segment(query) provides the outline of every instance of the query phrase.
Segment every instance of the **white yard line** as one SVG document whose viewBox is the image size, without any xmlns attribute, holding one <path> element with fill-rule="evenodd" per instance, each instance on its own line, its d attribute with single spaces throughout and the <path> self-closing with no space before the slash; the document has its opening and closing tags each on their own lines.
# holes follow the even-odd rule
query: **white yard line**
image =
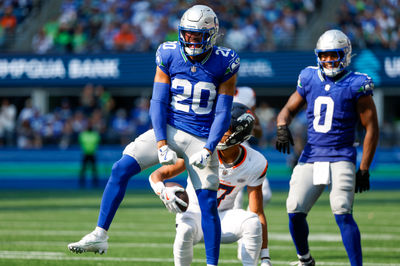
<svg viewBox="0 0 400 266">
<path fill-rule="evenodd" d="M 74 236 L 81 237 L 89 232 L 87 231 L 63 230 L 20 230 L 0 229 L 0 235 L 14 235 L 39 236 Z M 173 231 L 167 232 L 148 232 L 140 231 L 129 230 L 125 231 L 113 231 L 109 233 L 110 237 L 116 236 L 123 237 L 130 237 L 134 238 L 137 237 L 160 238 L 174 238 L 175 234 Z M 312 233 L 308 236 L 310 241 L 335 242 L 342 242 L 341 238 L 340 233 L 336 234 Z M 400 235 L 385 234 L 379 233 L 373 234 L 367 233 L 365 234 L 361 234 L 361 238 L 364 240 L 400 240 Z M 289 233 L 273 233 L 269 233 L 270 240 L 287 241 L 292 242 L 291 237 Z"/>
<path fill-rule="evenodd" d="M 114 248 L 164 248 L 173 250 L 173 243 L 142 243 L 128 242 L 130 243 L 115 242 L 109 241 L 109 247 L 111 251 Z M 11 245 L 16 246 L 39 246 L 62 247 L 67 248 L 67 242 L 55 241 L 0 241 L 0 245 L 3 245 L 7 246 Z M 363 251 L 368 252 L 391 253 L 400 253 L 400 248 L 369 247 L 362 246 Z M 341 251 L 346 252 L 343 246 L 336 247 L 328 246 L 323 247 L 319 246 L 311 246 L 311 250 L 316 250 L 325 251 L 329 250 L 334 251 Z M 272 245 L 269 250 L 294 250 L 294 245 Z M 222 248 L 227 249 L 237 249 L 237 246 L 234 244 L 222 244 Z M 204 249 L 204 244 L 199 244 L 194 246 L 195 249 Z"/>
<path fill-rule="evenodd" d="M 173 262 L 173 258 L 145 258 L 123 257 L 109 257 L 105 256 L 97 257 L 86 257 L 84 254 L 74 255 L 75 254 L 67 255 L 61 252 L 45 252 L 23 251 L 0 251 L 0 259 L 8 259 L 31 260 L 33 259 L 38 260 L 44 260 L 67 261 L 106 261 L 129 262 Z M 318 261 L 318 265 L 348 265 L 348 262 L 326 262 Z M 222 259 L 219 260 L 220 264 L 242 264 L 237 260 L 230 260 Z M 274 265 L 287 265 L 291 262 L 287 261 L 273 261 Z M 383 263 L 379 263 L 380 265 L 385 266 L 399 266 L 399 264 Z M 205 263 L 205 259 L 194 259 L 193 262 L 200 263 Z M 369 266 L 375 266 L 377 263 L 364 263 L 364 265 Z"/>
</svg>

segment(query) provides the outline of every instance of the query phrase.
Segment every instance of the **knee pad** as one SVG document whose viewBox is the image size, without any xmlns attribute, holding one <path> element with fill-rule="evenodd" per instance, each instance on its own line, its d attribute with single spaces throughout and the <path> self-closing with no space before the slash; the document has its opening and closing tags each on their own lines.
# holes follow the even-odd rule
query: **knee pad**
<svg viewBox="0 0 400 266">
<path fill-rule="evenodd" d="M 189 222 L 184 222 L 177 224 L 176 233 L 173 250 L 174 258 L 174 265 L 179 266 L 188 266 L 192 263 L 193 254 L 194 236 L 196 232 L 195 225 Z"/>
<path fill-rule="evenodd" d="M 306 212 L 303 210 L 301 210 L 297 201 L 293 196 L 289 196 L 286 201 L 286 206 L 288 214 L 289 213 L 302 212 Z"/>
<path fill-rule="evenodd" d="M 190 223 L 184 222 L 186 223 L 181 223 L 177 224 L 176 231 L 176 236 L 177 240 L 178 238 L 185 242 L 188 241 L 193 241 L 195 233 L 196 233 L 196 229 L 194 225 Z"/>
<path fill-rule="evenodd" d="M 242 225 L 243 235 L 243 236 L 247 235 L 253 237 L 257 235 L 261 236 L 260 237 L 261 240 L 262 238 L 262 228 L 261 223 L 257 215 L 253 215 L 244 221 Z"/>
<path fill-rule="evenodd" d="M 344 196 L 334 196 L 330 201 L 330 203 L 333 214 L 346 214 L 351 213 L 352 209 L 352 204 L 348 198 Z"/>
</svg>

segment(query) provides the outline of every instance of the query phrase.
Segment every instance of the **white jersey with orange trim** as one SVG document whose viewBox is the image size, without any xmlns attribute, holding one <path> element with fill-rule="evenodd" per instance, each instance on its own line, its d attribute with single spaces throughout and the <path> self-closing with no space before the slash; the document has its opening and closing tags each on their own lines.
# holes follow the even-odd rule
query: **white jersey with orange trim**
<svg viewBox="0 0 400 266">
<path fill-rule="evenodd" d="M 233 209 L 235 199 L 238 193 L 246 186 L 258 186 L 264 183 L 268 166 L 268 163 L 266 159 L 261 153 L 246 145 L 240 145 L 242 153 L 238 161 L 235 165 L 230 165 L 224 164 L 219 158 L 219 178 L 220 182 L 218 192 L 218 211 L 221 212 L 229 209 Z M 189 196 L 189 206 L 188 210 L 192 212 L 200 211 L 198 203 L 197 196 L 189 177 L 188 180 L 188 184 L 186 189 Z"/>
</svg>

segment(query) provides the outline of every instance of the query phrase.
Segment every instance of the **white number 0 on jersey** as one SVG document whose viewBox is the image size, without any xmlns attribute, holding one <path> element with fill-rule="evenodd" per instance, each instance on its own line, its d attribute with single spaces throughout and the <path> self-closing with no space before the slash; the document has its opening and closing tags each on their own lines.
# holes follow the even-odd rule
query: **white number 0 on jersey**
<svg viewBox="0 0 400 266">
<path fill-rule="evenodd" d="M 334 102 L 331 97 L 324 96 L 320 96 L 318 97 L 317 97 L 314 103 L 314 114 L 313 127 L 316 132 L 326 133 L 327 132 L 331 129 L 332 125 L 332 121 L 334 109 Z M 326 111 L 325 118 L 322 125 L 321 123 L 320 125 L 321 115 L 321 110 L 322 105 L 326 105 Z"/>
<path fill-rule="evenodd" d="M 171 105 L 177 110 L 185 112 L 190 112 L 190 105 L 194 113 L 202 115 L 210 113 L 212 110 L 213 104 L 216 97 L 216 86 L 212 83 L 200 81 L 193 86 L 188 80 L 184 79 L 174 79 L 172 82 L 172 88 L 176 90 L 178 87 L 183 88 L 183 93 L 175 95 L 172 98 Z M 201 99 L 201 94 L 205 91 L 209 91 L 209 95 L 208 99 Z M 192 104 L 186 103 L 181 103 L 192 96 L 193 93 Z"/>
</svg>

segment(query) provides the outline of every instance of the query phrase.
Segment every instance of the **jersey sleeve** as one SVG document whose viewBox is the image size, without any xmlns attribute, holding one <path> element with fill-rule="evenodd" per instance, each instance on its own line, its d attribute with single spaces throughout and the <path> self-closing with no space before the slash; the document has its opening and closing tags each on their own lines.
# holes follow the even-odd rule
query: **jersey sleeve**
<svg viewBox="0 0 400 266">
<path fill-rule="evenodd" d="M 156 52 L 156 64 L 165 74 L 169 75 L 169 55 L 168 51 L 163 48 L 165 43 L 161 43 L 163 44 L 160 44 Z"/>
<path fill-rule="evenodd" d="M 254 161 L 255 163 L 253 171 L 252 170 L 252 175 L 249 179 L 249 181 L 247 185 L 250 186 L 255 187 L 261 185 L 266 177 L 268 166 L 268 162 L 263 155 L 262 155 L 257 152 L 257 155 Z"/>
<path fill-rule="evenodd" d="M 298 77 L 296 91 L 304 98 L 306 98 L 306 87 L 305 89 L 307 82 L 307 69 L 303 69 L 300 73 Z"/>
<path fill-rule="evenodd" d="M 361 96 L 368 95 L 373 95 L 374 84 L 372 78 L 365 74 L 362 74 L 361 78 L 359 78 L 356 82 L 355 86 L 352 86 L 352 92 L 355 99 L 358 100 Z"/>
<path fill-rule="evenodd" d="M 222 82 L 224 82 L 228 80 L 234 75 L 237 73 L 240 67 L 240 58 L 238 54 L 233 50 L 231 50 L 228 57 L 226 65 L 225 72 L 222 79 Z"/>
</svg>

